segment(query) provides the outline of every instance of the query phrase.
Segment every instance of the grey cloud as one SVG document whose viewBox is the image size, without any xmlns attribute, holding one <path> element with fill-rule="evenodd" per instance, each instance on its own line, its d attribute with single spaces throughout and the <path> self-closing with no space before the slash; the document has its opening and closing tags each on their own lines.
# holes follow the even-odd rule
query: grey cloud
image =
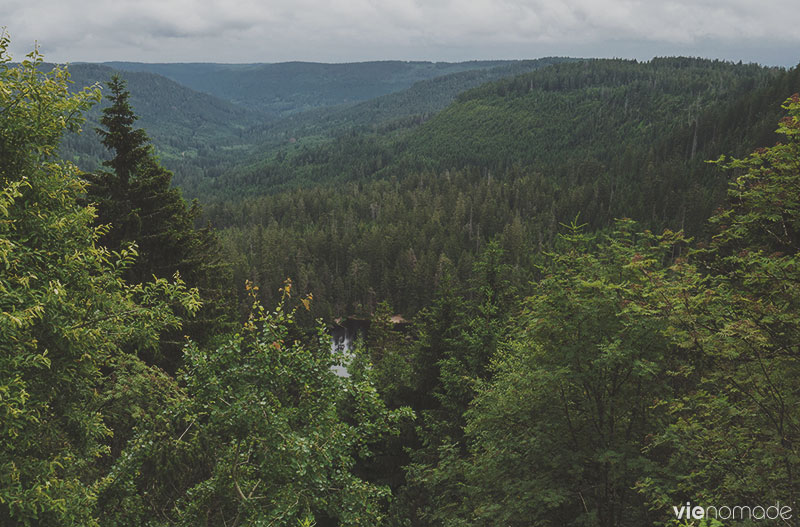
<svg viewBox="0 0 800 527">
<path fill-rule="evenodd" d="M 237 62 L 298 60 L 347 61 L 396 58 L 407 59 L 458 60 L 491 57 L 527 58 L 544 54 L 607 56 L 611 55 L 646 58 L 645 50 L 656 50 L 659 55 L 680 53 L 736 59 L 736 54 L 752 50 L 762 62 L 771 63 L 783 56 L 793 65 L 792 47 L 800 48 L 800 35 L 794 26 L 800 17 L 800 4 L 794 0 L 662 0 L 303 0 L 285 1 L 243 0 L 235 3 L 221 0 L 104 0 L 93 2 L 89 11 L 77 0 L 39 0 L 35 3 L 7 0 L 3 16 L 17 54 L 28 50 L 36 38 L 51 60 L 233 61 Z"/>
</svg>

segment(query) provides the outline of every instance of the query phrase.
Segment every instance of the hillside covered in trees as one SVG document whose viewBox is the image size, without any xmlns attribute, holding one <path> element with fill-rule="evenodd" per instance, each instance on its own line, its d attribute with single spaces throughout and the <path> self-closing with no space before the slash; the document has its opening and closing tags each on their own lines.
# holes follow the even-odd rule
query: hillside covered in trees
<svg viewBox="0 0 800 527">
<path fill-rule="evenodd" d="M 431 301 L 444 262 L 454 265 L 456 278 L 462 282 L 471 275 L 472 265 L 489 242 L 499 243 L 514 270 L 516 285 L 523 286 L 535 275 L 541 253 L 558 236 L 560 225 L 578 216 L 593 230 L 609 227 L 619 216 L 637 219 L 645 228 L 683 230 L 695 235 L 707 233 L 705 221 L 724 199 L 727 182 L 719 170 L 705 162 L 722 154 L 744 155 L 755 146 L 775 142 L 774 130 L 783 96 L 800 86 L 798 72 L 692 59 L 660 59 L 645 63 L 603 60 L 559 64 L 464 92 L 454 104 L 420 124 L 384 131 L 343 134 L 316 147 L 296 148 L 262 164 L 228 172 L 206 195 L 206 212 L 235 256 L 236 281 L 253 280 L 267 296 L 281 285 L 278 276 L 293 276 L 303 289 L 315 292 L 317 313 L 327 319 L 355 314 L 368 316 L 380 301 L 387 300 L 400 312 L 411 316 Z"/>
<path fill-rule="evenodd" d="M 797 385 L 800 332 L 800 71 L 678 57 L 648 61 L 551 59 L 481 66 L 413 84 L 439 66 L 389 62 L 397 91 L 344 107 L 337 98 L 304 115 L 301 96 L 280 120 L 265 124 L 231 102 L 192 90 L 149 72 L 113 76 L 102 90 L 68 81 L 114 73 L 104 65 L 51 66 L 36 52 L 12 64 L 5 33 L 0 49 L 0 524 L 29 526 L 489 526 L 757 525 L 776 502 L 790 509 L 792 526 L 800 512 L 800 392 Z M 347 354 L 332 348 L 329 329 L 349 317 L 369 326 Z M 172 178 L 169 139 L 177 150 L 191 143 L 205 147 Z M 209 92 L 233 80 L 209 77 L 216 65 L 184 65 L 180 75 L 197 75 Z M 710 524 L 678 513 L 687 502 L 717 511 Z M 720 516 L 721 507 L 748 506 L 749 517 Z M 185 201 L 177 185 L 203 202 Z M 93 165 L 81 156 L 91 142 Z"/>
<path fill-rule="evenodd" d="M 149 131 L 157 154 L 186 193 L 199 198 L 198 190 L 236 167 L 251 165 L 289 145 L 300 147 L 321 142 L 355 128 L 370 127 L 393 127 L 422 119 L 444 108 L 462 91 L 489 81 L 511 76 L 568 59 L 538 59 L 540 60 L 453 63 L 360 63 L 349 65 L 302 64 L 279 65 L 147 64 L 123 63 L 96 64 L 78 63 L 70 67 L 72 89 L 95 85 L 102 87 L 115 74 L 124 79 L 131 89 L 131 97 L 142 126 Z M 104 149 L 95 134 L 67 133 L 61 145 L 61 154 L 86 171 L 96 170 L 102 162 Z M 305 100 L 304 106 L 287 112 L 258 102 L 272 90 Z M 105 101 L 87 111 L 87 129 L 97 127 Z M 353 88 L 357 84 L 367 94 L 353 98 Z M 367 95 L 376 97 L 361 102 Z"/>
</svg>

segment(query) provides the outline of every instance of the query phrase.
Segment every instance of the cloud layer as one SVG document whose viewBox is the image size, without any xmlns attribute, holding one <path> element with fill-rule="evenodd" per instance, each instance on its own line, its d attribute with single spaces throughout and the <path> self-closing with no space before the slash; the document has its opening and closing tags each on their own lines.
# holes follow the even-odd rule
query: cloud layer
<svg viewBox="0 0 800 527">
<path fill-rule="evenodd" d="M 11 34 L 14 54 L 19 59 L 37 40 L 49 61 L 133 60 L 153 62 L 198 61 L 239 62 L 275 62 L 293 60 L 336 62 L 385 59 L 462 60 L 481 58 L 528 58 L 546 55 L 617 56 L 645 59 L 657 55 L 684 54 L 785 65 L 800 63 L 800 3 L 795 0 L 662 0 L 295 0 L 291 2 L 271 0 L 101 0 L 90 3 L 74 0 L 5 0 L 1 22 Z"/>
</svg>

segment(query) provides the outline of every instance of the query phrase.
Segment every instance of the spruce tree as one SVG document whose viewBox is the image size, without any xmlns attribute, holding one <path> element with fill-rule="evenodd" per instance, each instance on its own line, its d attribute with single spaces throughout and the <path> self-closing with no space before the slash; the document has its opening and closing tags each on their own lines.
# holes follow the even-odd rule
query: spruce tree
<svg viewBox="0 0 800 527">
<path fill-rule="evenodd" d="M 102 127 L 96 130 L 105 146 L 115 155 L 103 165 L 109 169 L 90 176 L 89 199 L 98 204 L 98 223 L 110 227 L 100 242 L 115 252 L 135 242 L 138 255 L 136 261 L 127 271 L 126 279 L 132 283 L 146 282 L 154 277 L 167 278 L 178 272 L 188 285 L 199 289 L 204 305 L 195 320 L 187 319 L 182 330 L 162 335 L 161 356 L 147 358 L 172 372 L 179 366 L 185 334 L 202 346 L 214 335 L 223 332 L 230 320 L 232 312 L 231 273 L 215 233 L 210 227 L 199 229 L 194 227 L 201 213 L 198 203 L 187 204 L 177 188 L 171 186 L 172 173 L 160 165 L 145 130 L 133 127 L 137 118 L 129 102 L 130 94 L 124 81 L 116 75 L 107 83 L 110 93 L 106 98 L 111 104 L 103 110 Z"/>
<path fill-rule="evenodd" d="M 104 109 L 101 123 L 106 129 L 96 128 L 96 132 L 100 135 L 101 141 L 106 148 L 115 152 L 115 158 L 102 163 L 114 171 L 115 175 L 121 183 L 127 184 L 136 167 L 151 155 L 148 138 L 144 129 L 134 129 L 133 125 L 137 119 L 129 102 L 130 94 L 126 88 L 126 82 L 115 74 L 107 84 L 111 94 L 106 98 L 111 102 L 110 106 Z"/>
<path fill-rule="evenodd" d="M 132 128 L 133 124 L 137 118 L 128 102 L 129 94 L 125 89 L 125 82 L 115 74 L 107 84 L 112 93 L 106 98 L 113 103 L 103 110 L 101 122 L 105 129 L 98 128 L 94 129 L 101 137 L 101 141 L 106 148 L 115 152 L 114 158 L 102 163 L 112 171 L 101 171 L 95 174 L 88 174 L 90 198 L 96 203 L 98 224 L 109 225 L 110 229 L 101 238 L 101 243 L 111 250 L 119 250 L 125 243 L 138 238 L 142 222 L 132 205 L 130 193 L 132 172 L 149 156 L 148 139 L 144 130 Z"/>
</svg>

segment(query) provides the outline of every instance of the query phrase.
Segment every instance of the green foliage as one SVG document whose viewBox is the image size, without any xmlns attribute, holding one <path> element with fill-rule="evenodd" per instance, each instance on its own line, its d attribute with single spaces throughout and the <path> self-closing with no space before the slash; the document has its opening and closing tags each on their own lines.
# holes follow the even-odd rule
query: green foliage
<svg viewBox="0 0 800 527">
<path fill-rule="evenodd" d="M 41 73 L 42 56 L 36 50 L 16 66 L 9 65 L 7 34 L 0 35 L 0 266 L 0 498 L 0 523 L 19 525 L 98 525 L 93 513 L 98 474 L 94 464 L 109 451 L 107 441 L 113 432 L 101 411 L 102 397 L 97 390 L 103 372 L 123 347 L 153 346 L 157 335 L 165 328 L 180 326 L 170 306 L 177 305 L 191 314 L 200 306 L 195 291 L 188 291 L 180 279 L 170 283 L 163 279 L 131 287 L 121 277 L 134 260 L 131 251 L 112 253 L 95 245 L 100 231 L 91 227 L 95 212 L 77 203 L 85 188 L 75 166 L 53 159 L 64 130 L 79 130 L 83 112 L 100 97 L 94 88 L 71 95 L 67 88 L 68 72 L 59 68 Z"/>
<path fill-rule="evenodd" d="M 119 460 L 101 494 L 101 511 L 107 525 L 293 525 L 314 520 L 320 525 L 374 525 L 379 524 L 388 490 L 365 482 L 351 473 L 357 457 L 368 455 L 368 447 L 385 434 L 395 431 L 399 421 L 411 414 L 406 410 L 387 411 L 369 378 L 369 370 L 350 377 L 338 377 L 330 370 L 335 361 L 324 329 L 306 342 L 296 324 L 296 310 L 286 308 L 291 288 L 289 283 L 283 290 L 285 301 L 269 313 L 256 302 L 248 321 L 237 335 L 212 353 L 193 346 L 187 350 L 185 367 L 180 376 L 184 389 L 166 405 L 161 413 L 144 420 L 132 445 Z"/>
<path fill-rule="evenodd" d="M 148 157 L 148 139 L 144 130 L 132 128 L 137 118 L 133 112 L 129 102 L 130 93 L 126 90 L 126 86 L 119 76 L 114 75 L 108 83 L 108 87 L 111 93 L 107 97 L 112 105 L 104 109 L 101 123 L 106 129 L 96 129 L 104 146 L 115 153 L 114 158 L 102 164 L 112 169 L 117 179 L 114 186 L 125 187 L 129 184 L 132 172 Z"/>
<path fill-rule="evenodd" d="M 747 157 L 722 164 L 740 174 L 730 183 L 729 204 L 711 219 L 717 230 L 710 246 L 698 251 L 697 260 L 709 277 L 701 281 L 688 272 L 682 296 L 686 300 L 664 308 L 676 322 L 675 338 L 684 348 L 704 357 L 706 367 L 698 371 L 701 381 L 696 392 L 689 393 L 669 407 L 675 419 L 659 440 L 675 450 L 666 475 L 649 483 L 647 490 L 658 504 L 687 495 L 730 503 L 782 501 L 796 510 L 798 502 L 798 442 L 800 438 L 800 417 L 797 412 L 800 394 L 797 387 L 800 295 L 798 288 L 797 188 L 800 183 L 800 145 L 798 141 L 800 102 L 796 94 L 783 105 L 788 113 L 777 129 L 783 141 L 772 147 L 760 149 Z"/>
<path fill-rule="evenodd" d="M 712 222 L 719 226 L 720 231 L 715 237 L 715 246 L 724 248 L 727 258 L 736 259 L 730 253 L 745 246 L 750 247 L 748 254 L 753 251 L 789 253 L 797 252 L 800 227 L 797 223 L 800 219 L 798 197 L 793 191 L 797 184 L 800 149 L 800 102 L 796 94 L 781 106 L 789 113 L 780 122 L 777 130 L 782 142 L 772 147 L 759 149 L 746 158 L 726 161 L 724 157 L 717 161 L 725 168 L 740 173 L 729 190 L 729 207 L 713 217 Z"/>
<path fill-rule="evenodd" d="M 665 411 L 653 405 L 660 399 L 669 397 L 673 389 L 667 372 L 678 359 L 675 347 L 658 331 L 663 319 L 646 307 L 651 285 L 659 280 L 660 265 L 683 240 L 670 232 L 661 237 L 635 234 L 634 224 L 621 223 L 609 237 L 580 234 L 575 226 L 546 265 L 545 274 L 514 323 L 515 331 L 492 356 L 492 381 L 482 384 L 466 416 L 465 432 L 469 455 L 458 455 L 457 445 L 441 445 L 439 466 L 423 476 L 436 492 L 426 519 L 431 525 L 641 525 L 653 522 L 642 500 L 631 490 L 637 480 L 653 470 L 654 460 L 642 454 L 641 448 L 664 421 Z"/>
<path fill-rule="evenodd" d="M 143 282 L 153 277 L 164 277 L 179 273 L 191 286 L 199 289 L 206 303 L 195 322 L 186 325 L 184 334 L 203 344 L 224 329 L 232 310 L 228 302 L 231 290 L 230 277 L 221 249 L 212 229 L 196 229 L 193 224 L 200 213 L 197 203 L 187 206 L 178 189 L 171 187 L 171 173 L 158 164 L 145 130 L 133 128 L 136 117 L 130 104 L 124 81 L 115 76 L 109 83 L 111 105 L 103 110 L 102 129 L 97 130 L 104 145 L 115 154 L 105 165 L 112 170 L 88 175 L 91 184 L 88 189 L 88 198 L 98 204 L 98 224 L 108 225 L 108 231 L 101 241 L 110 250 L 119 250 L 136 242 L 139 259 L 126 271 L 126 278 L 133 283 Z M 161 356 L 150 357 L 171 372 L 180 364 L 180 351 L 184 340 L 180 334 L 162 335 Z"/>
</svg>

